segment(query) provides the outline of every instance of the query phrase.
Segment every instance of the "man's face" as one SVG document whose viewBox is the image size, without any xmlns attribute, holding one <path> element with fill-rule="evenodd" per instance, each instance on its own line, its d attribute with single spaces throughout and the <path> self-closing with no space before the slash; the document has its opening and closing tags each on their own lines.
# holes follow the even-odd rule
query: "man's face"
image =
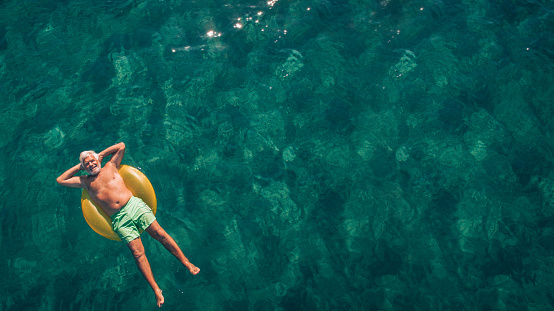
<svg viewBox="0 0 554 311">
<path fill-rule="evenodd" d="M 83 162 L 85 170 L 90 174 L 92 175 L 96 175 L 100 172 L 101 166 L 100 162 L 94 157 L 94 156 L 90 155 L 85 158 Z"/>
</svg>

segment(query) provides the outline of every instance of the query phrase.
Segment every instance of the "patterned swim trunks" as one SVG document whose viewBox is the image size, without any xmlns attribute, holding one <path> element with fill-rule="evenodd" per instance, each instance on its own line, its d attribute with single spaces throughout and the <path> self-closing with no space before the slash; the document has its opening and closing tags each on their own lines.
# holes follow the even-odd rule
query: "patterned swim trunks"
<svg viewBox="0 0 554 311">
<path fill-rule="evenodd" d="M 140 233 L 150 226 L 156 219 L 149 206 L 139 198 L 133 196 L 127 203 L 126 205 L 117 212 L 111 216 L 113 230 L 114 230 L 125 244 L 130 242 L 140 236 Z"/>
</svg>

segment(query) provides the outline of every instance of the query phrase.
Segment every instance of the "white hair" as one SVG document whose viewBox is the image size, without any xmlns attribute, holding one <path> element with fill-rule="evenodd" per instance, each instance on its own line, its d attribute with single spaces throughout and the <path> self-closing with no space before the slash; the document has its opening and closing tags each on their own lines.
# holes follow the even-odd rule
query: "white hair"
<svg viewBox="0 0 554 311">
<path fill-rule="evenodd" d="M 91 155 L 97 160 L 99 160 L 99 158 L 98 154 L 91 150 L 87 151 L 85 151 L 81 152 L 80 157 L 79 157 L 81 165 L 84 166 L 84 160 L 90 155 Z"/>
</svg>

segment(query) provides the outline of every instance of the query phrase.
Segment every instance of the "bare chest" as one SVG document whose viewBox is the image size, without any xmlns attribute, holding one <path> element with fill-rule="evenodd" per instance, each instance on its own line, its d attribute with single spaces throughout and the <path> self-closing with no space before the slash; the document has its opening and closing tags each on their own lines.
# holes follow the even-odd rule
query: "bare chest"
<svg viewBox="0 0 554 311">
<path fill-rule="evenodd" d="M 125 187 L 124 182 L 120 175 L 115 171 L 109 171 L 105 172 L 101 171 L 96 177 L 88 183 L 88 190 L 93 193 L 97 195 L 106 192 L 118 191 L 120 188 Z"/>
</svg>

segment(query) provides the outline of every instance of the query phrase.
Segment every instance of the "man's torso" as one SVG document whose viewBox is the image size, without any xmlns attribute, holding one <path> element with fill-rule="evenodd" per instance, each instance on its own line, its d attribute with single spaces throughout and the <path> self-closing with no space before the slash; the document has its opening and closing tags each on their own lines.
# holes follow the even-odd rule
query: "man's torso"
<svg viewBox="0 0 554 311">
<path fill-rule="evenodd" d="M 85 179 L 85 188 L 93 200 L 95 202 L 100 205 L 100 206 L 107 215 L 110 216 L 121 209 L 128 202 L 132 195 L 131 191 L 126 187 L 122 178 L 118 172 L 117 168 L 113 163 L 109 162 L 101 169 L 100 173 L 95 176 L 87 176 Z"/>
</svg>

